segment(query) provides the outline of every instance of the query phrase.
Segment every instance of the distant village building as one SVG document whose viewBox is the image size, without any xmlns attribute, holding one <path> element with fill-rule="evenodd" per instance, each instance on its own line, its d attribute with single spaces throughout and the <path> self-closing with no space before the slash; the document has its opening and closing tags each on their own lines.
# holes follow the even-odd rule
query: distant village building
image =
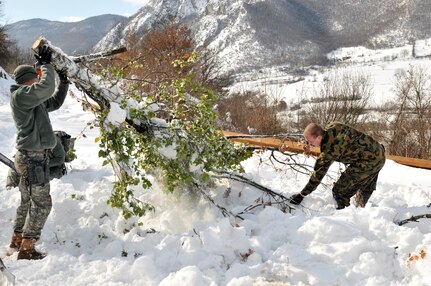
<svg viewBox="0 0 431 286">
<path fill-rule="evenodd" d="M 413 47 L 413 55 L 415 58 L 426 57 L 431 57 L 431 38 L 427 39 L 421 40 L 416 40 Z"/>
</svg>

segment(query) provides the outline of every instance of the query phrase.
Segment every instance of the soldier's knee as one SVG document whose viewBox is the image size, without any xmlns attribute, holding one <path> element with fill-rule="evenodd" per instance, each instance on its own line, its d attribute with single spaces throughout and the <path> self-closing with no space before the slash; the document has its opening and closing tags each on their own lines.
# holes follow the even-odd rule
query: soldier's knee
<svg viewBox="0 0 431 286">
<path fill-rule="evenodd" d="M 46 185 L 42 187 L 40 186 L 32 186 L 31 195 L 33 201 L 40 206 L 49 207 L 47 206 L 52 206 L 52 198 L 51 198 L 49 185 Z"/>
</svg>

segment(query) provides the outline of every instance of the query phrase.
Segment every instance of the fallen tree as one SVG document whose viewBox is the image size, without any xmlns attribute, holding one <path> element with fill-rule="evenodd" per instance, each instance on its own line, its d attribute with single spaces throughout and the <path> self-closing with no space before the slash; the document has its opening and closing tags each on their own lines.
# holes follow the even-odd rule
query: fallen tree
<svg viewBox="0 0 431 286">
<path fill-rule="evenodd" d="M 65 54 L 42 36 L 32 46 L 33 51 L 37 54 L 42 46 L 48 46 L 52 51 L 52 63 L 56 70 L 61 70 L 88 98 L 97 103 L 98 107 L 92 110 L 96 116 L 96 124 L 100 129 L 101 135 L 97 140 L 100 147 L 99 156 L 105 158 L 104 164 L 112 164 L 117 178 L 114 189 L 108 202 L 111 206 L 121 208 L 126 218 L 135 215 L 141 216 L 153 208 L 149 203 L 139 200 L 139 192 L 152 186 L 148 174 L 156 174 L 160 176 L 166 189 L 172 191 L 178 187 L 199 188 L 207 182 L 215 170 L 242 171 L 241 162 L 251 156 L 252 150 L 236 145 L 224 137 L 215 124 L 217 116 L 214 108 L 216 97 L 212 91 L 198 84 L 188 77 L 170 80 L 160 84 L 154 94 L 142 94 L 138 88 L 125 84 L 121 77 L 123 74 L 117 70 L 108 74 L 116 74 L 116 78 L 109 80 L 92 73 L 89 68 Z M 195 58 L 192 56 L 185 60 L 178 60 L 173 64 L 179 69 L 187 66 Z M 166 102 L 172 102 L 173 98 L 175 103 L 170 109 L 166 109 Z M 165 119 L 158 117 L 160 113 L 164 114 Z"/>
</svg>

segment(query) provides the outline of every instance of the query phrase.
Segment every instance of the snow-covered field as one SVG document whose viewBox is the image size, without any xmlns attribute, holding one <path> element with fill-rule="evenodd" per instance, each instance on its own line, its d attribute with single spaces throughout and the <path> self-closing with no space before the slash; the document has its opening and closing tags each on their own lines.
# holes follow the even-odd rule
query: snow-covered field
<svg viewBox="0 0 431 286">
<path fill-rule="evenodd" d="M 77 159 L 71 163 L 69 175 L 51 182 L 53 209 L 44 228 L 38 247 L 49 254 L 45 259 L 38 261 L 16 261 L 16 253 L 6 257 L 16 208 L 20 200 L 18 189 L 5 190 L 7 167 L 0 164 L 0 235 L 1 257 L 8 268 L 16 277 L 16 285 L 264 285 L 431 285 L 431 219 L 423 219 L 400 226 L 396 222 L 416 214 L 431 213 L 431 171 L 406 167 L 388 160 L 380 175 L 377 188 L 365 209 L 352 207 L 336 212 L 330 190 L 322 185 L 303 202 L 303 207 L 291 213 L 283 213 L 275 206 L 256 208 L 250 213 L 243 215 L 244 219 L 235 221 L 224 217 L 217 209 L 198 196 L 184 191 L 166 195 L 157 183 L 146 194 L 144 199 L 150 201 L 157 210 L 144 217 L 124 220 L 118 210 L 110 208 L 106 203 L 111 191 L 114 175 L 109 166 L 103 167 L 98 155 L 97 130 L 84 130 L 86 138 L 80 136 L 76 143 Z M 300 191 L 309 178 L 305 175 L 295 173 L 286 168 L 277 171 L 267 159 L 268 153 L 257 155 L 245 162 L 246 176 L 287 196 Z M 239 183 L 218 181 L 210 192 L 217 203 L 234 212 L 242 211 L 262 195 L 260 191 Z M 78 136 L 93 118 L 91 113 L 83 111 L 78 102 L 68 97 L 63 107 L 50 115 L 54 128 Z M 10 157 L 14 154 L 15 131 L 4 86 L 11 82 L 0 78 L 0 152 Z M 376 84 L 383 84 L 378 71 L 385 71 L 384 66 L 376 66 Z M 297 160 L 313 165 L 314 159 L 298 156 Z M 329 175 L 336 176 L 339 166 L 334 164 Z M 385 64 L 386 68 L 397 66 L 395 62 Z M 330 184 L 329 176 L 325 181 Z"/>
<path fill-rule="evenodd" d="M 335 70 L 340 78 L 343 74 L 360 74 L 365 76 L 369 76 L 372 87 L 373 96 L 371 106 L 381 106 L 386 104 L 390 100 L 394 98 L 394 92 L 395 74 L 401 70 L 407 70 L 411 67 L 421 67 L 431 75 L 431 39 L 416 41 L 415 46 L 409 45 L 392 49 L 372 50 L 363 47 L 341 48 L 332 52 L 327 55 L 328 59 L 338 63 L 332 68 L 320 67 L 312 68 L 308 71 L 309 75 L 303 76 L 296 76 L 287 74 L 283 67 L 276 67 L 271 69 L 267 69 L 250 75 L 254 80 L 240 80 L 230 88 L 231 92 L 240 92 L 246 90 L 258 90 L 270 96 L 271 98 L 284 101 L 290 106 L 296 105 L 303 100 L 308 100 L 315 95 L 315 91 L 319 89 L 325 79 L 332 76 Z M 418 56 L 422 58 L 413 58 L 413 51 Z"/>
</svg>

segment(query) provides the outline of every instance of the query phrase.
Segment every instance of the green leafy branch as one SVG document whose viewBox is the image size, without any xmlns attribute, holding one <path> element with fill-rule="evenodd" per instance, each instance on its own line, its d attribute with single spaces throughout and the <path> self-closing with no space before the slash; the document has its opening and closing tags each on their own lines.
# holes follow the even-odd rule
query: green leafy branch
<svg viewBox="0 0 431 286">
<path fill-rule="evenodd" d="M 123 95 L 122 101 L 122 107 L 126 108 L 131 101 L 135 104 L 128 109 L 128 120 L 122 123 L 114 125 L 106 120 L 109 110 L 101 112 L 98 118 L 101 134 L 99 141 L 100 149 L 99 156 L 105 159 L 103 164 L 112 164 L 118 172 L 113 192 L 108 202 L 112 206 L 122 209 L 124 217 L 129 217 L 133 215 L 142 216 L 148 211 L 153 211 L 154 207 L 149 204 L 138 199 L 137 194 L 140 188 L 147 189 L 153 186 L 147 175 L 156 172 L 162 174 L 161 184 L 167 191 L 171 192 L 184 186 L 191 185 L 197 181 L 202 182 L 207 181 L 214 170 L 230 170 L 238 172 L 242 171 L 241 162 L 251 156 L 252 152 L 245 148 L 239 148 L 224 137 L 216 125 L 217 113 L 214 108 L 217 98 L 213 92 L 194 81 L 192 73 L 160 84 L 155 94 L 147 95 L 139 94 L 139 88 L 130 88 L 128 93 Z M 156 116 L 159 110 L 154 110 L 155 102 L 157 107 L 162 107 L 167 120 L 162 120 Z M 146 122 L 146 126 L 140 125 L 138 129 L 129 122 Z M 185 66 L 188 62 L 182 62 L 180 66 Z M 123 74 L 116 72 L 116 76 Z"/>
</svg>

